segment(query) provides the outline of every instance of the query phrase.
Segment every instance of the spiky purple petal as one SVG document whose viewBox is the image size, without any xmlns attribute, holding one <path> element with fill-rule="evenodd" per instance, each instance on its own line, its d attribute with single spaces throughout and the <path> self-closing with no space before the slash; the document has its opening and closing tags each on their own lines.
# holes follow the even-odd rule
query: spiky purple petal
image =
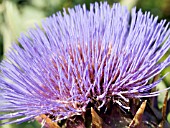
<svg viewBox="0 0 170 128">
<path fill-rule="evenodd" d="M 90 10 L 88 11 L 85 6 L 77 6 L 73 9 L 68 9 L 69 14 L 66 13 L 66 10 L 53 15 L 42 22 L 42 29 L 36 25 L 36 29 L 30 29 L 27 36 L 23 34 L 18 40 L 22 47 L 16 44 L 14 44 L 7 56 L 2 62 L 0 67 L 1 73 L 0 78 L 1 92 L 0 97 L 5 101 L 0 107 L 0 111 L 9 113 L 0 116 L 0 120 L 18 117 L 22 118 L 7 123 L 11 123 L 20 122 L 31 119 L 42 114 L 50 114 L 55 116 L 59 120 L 84 112 L 87 105 L 93 99 L 98 99 L 101 103 L 99 108 L 106 103 L 108 97 L 119 97 L 128 103 L 128 98 L 148 97 L 158 95 L 159 92 L 151 93 L 147 91 L 154 87 L 160 82 L 159 80 L 152 84 L 148 84 L 149 80 L 159 73 L 170 64 L 170 56 L 162 62 L 158 62 L 169 49 L 170 45 L 170 34 L 169 23 L 165 26 L 165 19 L 158 23 L 158 18 L 153 16 L 148 12 L 142 13 L 140 9 L 137 13 L 135 8 L 132 9 L 132 14 L 130 15 L 126 8 L 114 3 L 112 8 L 107 3 L 95 4 L 90 5 Z M 120 101 L 114 101 L 124 107 Z"/>
</svg>

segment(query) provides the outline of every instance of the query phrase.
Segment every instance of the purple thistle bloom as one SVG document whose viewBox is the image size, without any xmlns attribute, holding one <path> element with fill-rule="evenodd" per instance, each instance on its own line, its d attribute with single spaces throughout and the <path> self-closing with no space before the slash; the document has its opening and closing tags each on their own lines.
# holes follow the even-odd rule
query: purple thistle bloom
<svg viewBox="0 0 170 128">
<path fill-rule="evenodd" d="M 15 44 L 7 54 L 0 67 L 0 100 L 3 102 L 0 106 L 0 112 L 6 112 L 0 115 L 0 120 L 11 119 L 15 119 L 3 124 L 24 122 L 42 114 L 46 114 L 53 115 L 57 121 L 75 115 L 80 115 L 85 112 L 88 104 L 94 100 L 99 102 L 95 106 L 99 109 L 108 102 L 108 99 L 112 99 L 114 103 L 118 104 L 122 107 L 129 109 L 124 103 L 129 101 L 130 98 L 134 98 L 149 97 L 159 95 L 159 91 L 155 92 L 149 91 L 156 86 L 162 79 L 150 84 L 147 82 L 158 74 L 170 64 L 170 55 L 162 62 L 158 62 L 170 48 L 170 36 L 169 22 L 166 26 L 164 19 L 158 23 L 158 17 L 154 17 L 148 12 L 143 14 L 140 10 L 136 12 L 136 8 L 133 8 L 131 13 L 124 7 L 119 4 L 114 4 L 111 8 L 107 3 L 95 4 L 90 5 L 90 10 L 88 11 L 85 6 L 77 6 L 73 9 L 68 9 L 68 15 L 64 9 L 63 15 L 60 11 L 55 15 L 53 15 L 42 22 L 42 28 L 37 26 L 36 29 L 32 29 L 28 31 L 27 35 L 22 35 L 18 40 L 21 45 Z"/>
</svg>

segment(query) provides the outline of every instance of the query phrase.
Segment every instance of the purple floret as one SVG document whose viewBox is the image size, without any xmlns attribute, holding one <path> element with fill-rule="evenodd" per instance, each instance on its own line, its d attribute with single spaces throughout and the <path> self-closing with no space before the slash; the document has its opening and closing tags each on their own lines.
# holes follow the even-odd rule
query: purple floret
<svg viewBox="0 0 170 128">
<path fill-rule="evenodd" d="M 136 8 L 132 8 L 131 15 L 127 9 L 119 4 L 115 4 L 111 7 L 106 3 L 96 3 L 90 5 L 90 10 L 86 9 L 85 5 L 76 7 L 72 9 L 68 9 L 68 14 L 65 9 L 63 13 L 59 12 L 46 19 L 42 22 L 42 27 L 36 26 L 36 29 L 30 29 L 26 35 L 22 34 L 18 41 L 21 45 L 14 44 L 11 49 L 6 55 L 6 58 L 1 62 L 0 71 L 0 99 L 2 103 L 0 105 L 0 112 L 6 113 L 0 115 L 0 120 L 11 119 L 15 119 L 3 124 L 18 123 L 32 119 L 42 114 L 49 114 L 54 116 L 57 121 L 75 115 L 80 115 L 85 112 L 88 104 L 93 100 L 99 101 L 100 104 L 94 105 L 99 108 L 106 104 L 109 98 L 114 99 L 114 102 L 123 107 L 128 108 L 121 103 L 121 100 L 117 100 L 117 97 L 126 103 L 131 98 L 149 97 L 159 95 L 159 91 L 155 92 L 150 92 L 162 79 L 150 84 L 147 82 L 158 74 L 170 64 L 170 55 L 162 62 L 159 61 L 170 48 L 170 35 L 169 22 L 166 26 L 165 20 L 158 22 L 158 17 L 154 17 L 148 12 L 142 13 L 141 10 L 136 12 Z"/>
</svg>

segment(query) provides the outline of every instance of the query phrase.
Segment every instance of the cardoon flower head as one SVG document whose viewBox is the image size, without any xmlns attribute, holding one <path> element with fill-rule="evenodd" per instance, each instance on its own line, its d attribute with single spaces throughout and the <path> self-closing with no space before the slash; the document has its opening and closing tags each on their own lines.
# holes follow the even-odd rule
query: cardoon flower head
<svg viewBox="0 0 170 128">
<path fill-rule="evenodd" d="M 155 87 L 162 79 L 162 78 L 152 83 L 148 82 L 170 64 L 170 56 L 161 62 L 159 61 L 169 49 L 170 45 L 170 37 L 169 22 L 166 26 L 165 20 L 158 22 L 158 17 L 154 17 L 148 12 L 142 13 L 141 10 L 137 11 L 133 7 L 131 13 L 124 7 L 119 4 L 115 4 L 111 7 L 106 3 L 96 3 L 90 5 L 90 10 L 86 9 L 85 5 L 81 6 L 77 6 L 73 9 L 64 10 L 63 13 L 59 12 L 46 19 L 42 22 L 42 27 L 36 26 L 36 29 L 30 29 L 26 35 L 22 34 L 18 41 L 20 45 L 14 44 L 11 49 L 6 55 L 6 58 L 1 62 L 0 71 L 0 98 L 2 102 L 0 106 L 0 111 L 4 113 L 0 115 L 0 120 L 14 119 L 4 124 L 23 122 L 44 114 L 56 122 L 77 115 L 81 115 L 87 111 L 88 106 L 92 106 L 96 110 L 100 110 L 105 107 L 110 103 L 117 105 L 124 109 L 130 109 L 129 99 L 139 99 L 145 97 L 150 97 L 159 95 L 159 91 L 152 92 L 151 89 Z"/>
</svg>

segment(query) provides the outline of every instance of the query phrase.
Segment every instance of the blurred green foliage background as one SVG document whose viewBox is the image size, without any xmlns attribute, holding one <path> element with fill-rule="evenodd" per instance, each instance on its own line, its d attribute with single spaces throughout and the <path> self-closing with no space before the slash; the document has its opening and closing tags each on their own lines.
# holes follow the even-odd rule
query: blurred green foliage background
<svg viewBox="0 0 170 128">
<path fill-rule="evenodd" d="M 36 22 L 36 24 L 41 24 L 41 21 L 46 17 L 58 11 L 62 11 L 63 8 L 71 8 L 78 4 L 86 4 L 88 9 L 90 4 L 91 3 L 103 1 L 107 1 L 105 0 L 0 0 L 0 61 L 2 60 L 4 53 L 8 51 L 10 46 L 13 42 L 17 42 L 17 38 L 18 38 L 21 32 L 24 33 L 30 28 L 34 27 Z M 138 10 L 141 7 L 143 11 L 149 11 L 155 16 L 159 15 L 159 20 L 163 19 L 167 19 L 167 21 L 170 21 L 170 0 L 107 0 L 110 5 L 111 5 L 115 2 L 119 2 L 123 5 L 126 5 L 130 10 L 133 6 L 137 6 Z M 9 125 L 0 126 L 0 128 L 36 128 L 40 127 L 40 125 L 34 121 L 35 122 L 28 122 L 18 125 L 15 124 Z M 170 75 L 169 75 L 159 84 L 158 88 L 165 88 L 169 86 L 170 86 Z M 161 107 L 163 100 L 163 98 L 164 94 L 163 94 L 159 96 L 159 106 Z M 170 68 L 165 69 L 162 74 L 164 74 L 169 71 L 170 71 Z M 170 115 L 169 113 L 168 117 L 169 123 L 170 121 Z M 168 52 L 167 55 L 169 54 Z"/>
</svg>

